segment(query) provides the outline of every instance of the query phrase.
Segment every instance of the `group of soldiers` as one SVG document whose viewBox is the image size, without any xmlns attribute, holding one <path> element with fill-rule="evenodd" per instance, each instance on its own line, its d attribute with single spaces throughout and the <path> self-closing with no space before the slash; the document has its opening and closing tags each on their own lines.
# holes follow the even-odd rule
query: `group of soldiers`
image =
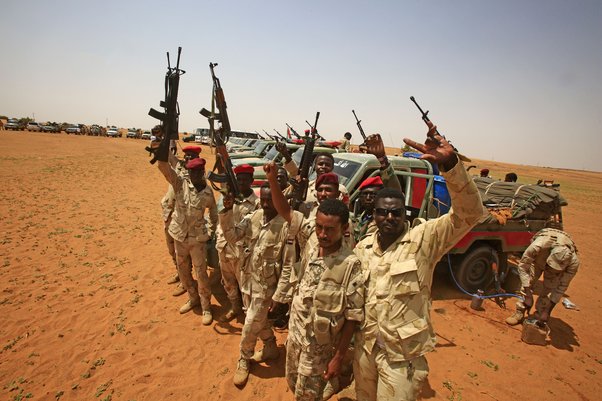
<svg viewBox="0 0 602 401">
<path fill-rule="evenodd" d="M 228 320 L 244 316 L 239 356 L 233 380 L 239 388 L 246 384 L 252 364 L 278 358 L 279 354 L 269 313 L 289 309 L 288 336 L 286 343 L 286 380 L 296 400 L 323 400 L 339 390 L 338 380 L 346 362 L 345 356 L 353 343 L 353 373 L 358 400 L 416 400 L 429 371 L 425 354 L 435 349 L 436 339 L 430 316 L 432 276 L 436 262 L 479 221 L 484 212 L 478 190 L 453 148 L 431 122 L 424 145 L 405 138 L 405 143 L 423 153 L 423 158 L 438 166 L 447 183 L 453 206 L 450 212 L 436 219 L 407 221 L 404 195 L 386 155 L 382 140 L 378 134 L 369 136 L 363 146 L 380 161 L 380 176 L 369 178 L 360 185 L 361 214 L 350 216 L 347 193 L 334 172 L 334 160 L 330 154 L 317 154 L 314 160 L 316 179 L 309 182 L 306 200 L 295 211 L 289 204 L 290 182 L 295 183 L 298 168 L 284 147 L 280 147 L 285 162 L 282 167 L 272 162 L 263 166 L 267 179 L 256 196 L 252 186 L 254 168 L 245 164 L 234 169 L 242 196 L 237 199 L 225 192 L 217 203 L 205 175 L 205 160 L 199 157 L 200 146 L 185 146 L 183 161 L 170 152 L 169 162 L 158 161 L 158 166 L 170 185 L 163 201 L 166 238 L 177 272 L 169 283 L 179 283 L 174 295 L 188 293 L 188 300 L 179 310 L 184 313 L 201 306 L 203 325 L 212 324 L 211 291 L 207 270 L 207 244 L 213 237 L 218 251 L 222 283 L 232 307 L 223 317 Z M 255 350 L 259 338 L 264 347 Z"/>
</svg>

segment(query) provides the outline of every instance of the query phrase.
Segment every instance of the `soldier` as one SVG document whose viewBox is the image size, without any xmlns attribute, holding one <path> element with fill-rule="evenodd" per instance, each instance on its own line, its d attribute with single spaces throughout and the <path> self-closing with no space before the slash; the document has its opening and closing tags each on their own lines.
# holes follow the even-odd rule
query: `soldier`
<svg viewBox="0 0 602 401">
<path fill-rule="evenodd" d="M 278 211 L 290 224 L 287 245 L 297 238 L 301 251 L 301 263 L 298 274 L 294 270 L 288 278 L 283 275 L 279 284 L 279 290 L 286 279 L 293 285 L 293 294 L 290 314 L 289 335 L 287 339 L 286 376 L 289 387 L 297 400 L 322 400 L 324 390 L 328 380 L 338 376 L 355 327 L 363 318 L 363 274 L 359 262 L 350 249 L 344 245 L 344 233 L 348 231 L 349 210 L 343 202 L 332 198 L 321 201 L 315 219 L 315 224 L 306 224 L 306 219 L 300 212 L 291 210 L 283 195 L 279 190 L 274 164 L 264 166 L 272 192 L 274 204 Z M 274 295 L 275 302 L 287 301 Z"/>
<path fill-rule="evenodd" d="M 175 203 L 171 221 L 169 227 L 169 234 L 174 238 L 179 278 L 189 295 L 189 299 L 178 311 L 183 314 L 188 312 L 200 304 L 203 311 L 202 324 L 207 325 L 212 323 L 211 301 L 211 290 L 207 272 L 206 253 L 206 242 L 214 235 L 217 222 L 217 209 L 212 190 L 207 184 L 205 178 L 205 160 L 201 158 L 193 158 L 186 163 L 187 175 L 179 174 L 175 171 L 180 159 L 169 152 L 169 162 L 158 161 L 158 166 L 168 182 L 172 185 L 175 195 Z M 209 231 L 204 215 L 207 208 L 209 212 L 210 222 Z M 192 276 L 193 265 L 196 273 L 198 288 Z"/>
<path fill-rule="evenodd" d="M 172 294 L 174 296 L 179 296 L 187 292 L 180 281 L 178 273 L 174 239 L 169 232 L 169 228 L 175 204 L 175 193 L 172 186 L 169 184 L 168 189 L 161 202 L 163 212 L 162 214 L 164 226 L 164 230 L 168 251 L 171 257 L 176 270 L 175 274 L 167 281 L 167 284 L 174 284 L 178 283 L 178 285 Z"/>
<path fill-rule="evenodd" d="M 243 313 L 240 291 L 240 263 L 244 254 L 244 243 L 239 241 L 235 243 L 227 241 L 220 226 L 217 230 L 216 235 L 216 247 L 218 251 L 220 263 L 220 267 L 223 285 L 231 304 L 231 308 L 225 315 L 225 320 L 231 320 L 238 315 Z M 242 201 L 233 205 L 232 212 L 233 218 L 235 222 L 239 222 L 247 215 L 259 208 L 259 199 L 251 187 L 253 180 L 254 168 L 247 164 L 238 166 L 233 170 L 236 175 L 239 188 L 244 198 Z"/>
<path fill-rule="evenodd" d="M 424 159 L 439 164 L 453 200 L 453 209 L 446 215 L 427 221 L 414 221 L 412 228 L 406 220 L 404 196 L 401 192 L 388 188 L 380 191 L 375 199 L 374 218 L 378 231 L 368 236 L 356 246 L 355 251 L 368 277 L 366 285 L 365 318 L 359 333 L 355 338 L 354 372 L 357 400 L 415 400 L 429 372 L 425 354 L 433 350 L 436 340 L 430 317 L 432 275 L 436 262 L 464 235 L 478 222 L 484 212 L 478 190 L 447 140 L 438 134 L 432 123 L 428 122 L 429 127 L 428 138 L 424 145 L 404 138 L 405 143 L 421 151 Z"/>
<path fill-rule="evenodd" d="M 334 164 L 334 158 L 331 153 L 321 152 L 315 155 L 314 160 L 313 167 L 316 174 L 316 178 L 308 183 L 308 192 L 306 197 L 306 201 L 311 202 L 317 200 L 315 189 L 315 180 L 322 174 L 333 172 Z M 283 156 L 285 160 L 284 167 L 292 177 L 296 177 L 298 173 L 298 166 L 292 158 L 285 144 L 280 142 L 276 144 L 278 150 Z M 343 202 L 348 203 L 349 201 L 349 195 L 347 190 L 344 185 L 339 184 L 340 198 Z"/>
<path fill-rule="evenodd" d="M 376 225 L 373 220 L 374 200 L 378 191 L 386 187 L 395 189 L 401 191 L 401 186 L 394 169 L 386 156 L 385 149 L 381 136 L 378 133 L 367 137 L 365 142 L 366 152 L 374 155 L 380 161 L 381 166 L 379 171 L 380 175 L 366 178 L 359 186 L 360 193 L 358 201 L 359 203 L 359 211 L 357 215 L 354 213 L 351 217 L 354 240 L 358 242 L 370 234 L 376 232 Z"/>
<path fill-rule="evenodd" d="M 290 271 L 295 256 L 293 251 L 288 253 L 284 243 L 287 236 L 288 226 L 283 218 L 279 216 L 273 204 L 269 186 L 265 184 L 260 189 L 260 203 L 262 207 L 235 224 L 232 213 L 233 201 L 231 197 L 224 198 L 224 209 L 219 214 L 220 224 L 227 242 L 245 241 L 246 246 L 241 267 L 241 291 L 247 312 L 241 335 L 240 354 L 233 381 L 236 386 L 241 387 L 247 383 L 251 360 L 260 361 L 275 359 L 279 356 L 275 337 L 267 316 L 282 268 Z M 263 350 L 254 352 L 258 337 L 263 341 Z"/>
<path fill-rule="evenodd" d="M 340 141 L 342 142 L 336 147 L 339 149 L 345 152 L 350 152 L 351 150 L 351 143 L 350 141 L 352 137 L 352 135 L 349 131 L 344 134 L 344 138 Z"/>
<path fill-rule="evenodd" d="M 531 245 L 525 250 L 518 265 L 521 284 L 521 292 L 525 301 L 518 301 L 516 305 L 517 310 L 514 314 L 506 319 L 506 323 L 512 326 L 521 323 L 533 304 L 533 286 L 543 274 L 543 288 L 535 305 L 536 309 L 535 317 L 539 322 L 539 326 L 545 326 L 553 309 L 561 299 L 578 270 L 580 263 L 575 244 L 566 232 L 555 229 L 547 228 L 540 231 L 533 237 Z"/>
</svg>

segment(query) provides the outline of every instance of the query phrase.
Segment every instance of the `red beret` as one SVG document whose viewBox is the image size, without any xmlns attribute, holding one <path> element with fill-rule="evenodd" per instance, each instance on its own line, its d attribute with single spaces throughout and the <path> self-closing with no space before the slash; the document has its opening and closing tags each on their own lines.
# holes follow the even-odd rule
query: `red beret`
<svg viewBox="0 0 602 401">
<path fill-rule="evenodd" d="M 182 148 L 183 152 L 187 152 L 196 154 L 198 155 L 201 151 L 202 150 L 200 146 L 192 145 Z"/>
<path fill-rule="evenodd" d="M 310 130 L 308 129 L 307 129 L 304 131 L 305 135 L 309 135 L 310 134 Z"/>
<path fill-rule="evenodd" d="M 481 169 L 480 172 L 482 174 L 489 174 L 489 169 L 485 168 L 483 169 Z"/>
<path fill-rule="evenodd" d="M 186 165 L 186 168 L 189 169 L 197 169 L 205 166 L 206 162 L 205 159 L 201 158 L 196 158 L 189 160 Z"/>
<path fill-rule="evenodd" d="M 380 176 L 374 176 L 366 179 L 360 184 L 359 189 L 361 190 L 368 187 L 375 186 L 384 186 L 384 184 Z"/>
<path fill-rule="evenodd" d="M 253 175 L 254 173 L 254 167 L 248 164 L 241 164 L 243 165 L 236 166 L 233 170 L 235 174 L 238 174 L 245 173 Z"/>
<path fill-rule="evenodd" d="M 317 189 L 320 185 L 325 184 L 336 184 L 338 187 L 339 181 L 339 179 L 337 174 L 331 172 L 329 173 L 325 173 L 319 176 L 316 181 L 315 186 Z"/>
</svg>

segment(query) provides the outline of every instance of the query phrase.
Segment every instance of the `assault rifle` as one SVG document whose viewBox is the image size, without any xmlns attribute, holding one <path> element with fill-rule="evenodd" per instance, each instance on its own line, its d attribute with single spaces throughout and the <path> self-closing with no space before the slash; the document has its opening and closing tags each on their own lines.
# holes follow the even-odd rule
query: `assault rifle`
<svg viewBox="0 0 602 401">
<path fill-rule="evenodd" d="M 410 96 L 410 100 L 414 103 L 420 112 L 422 116 L 422 120 L 426 123 L 431 121 L 430 120 L 428 116 L 429 111 L 424 112 L 420 106 L 418 104 L 413 96 Z M 460 160 L 470 162 L 471 160 L 465 156 L 459 153 L 458 149 L 453 145 L 452 146 L 451 141 L 448 140 L 448 142 L 452 147 L 457 154 Z M 438 145 L 439 143 L 440 142 L 433 137 L 429 137 L 430 140 L 434 142 Z M 436 129 L 436 134 L 441 136 L 446 139 L 444 135 L 443 135 L 437 130 Z"/>
<path fill-rule="evenodd" d="M 262 131 L 269 137 L 267 138 L 269 138 L 278 142 L 279 140 L 279 138 L 273 135 L 271 135 L 265 130 Z"/>
<path fill-rule="evenodd" d="M 323 137 L 316 131 L 315 133 L 319 139 L 323 140 L 321 141 L 325 141 L 327 140 Z M 314 128 L 306 119 L 306 123 L 309 125 L 312 132 L 313 133 Z M 316 119 L 316 124 L 317 122 L 317 117 Z M 319 116 L 319 111 L 318 114 Z"/>
<path fill-rule="evenodd" d="M 285 141 L 286 142 L 288 142 L 288 138 L 287 138 L 281 134 L 275 129 L 273 129 L 279 137 Z"/>
<path fill-rule="evenodd" d="M 365 133 L 361 125 L 361 120 L 359 120 L 354 110 L 352 110 L 352 112 L 356 120 L 356 124 L 365 143 L 366 137 Z"/>
<path fill-rule="evenodd" d="M 239 189 L 237 180 L 232 167 L 232 163 L 226 148 L 226 143 L 231 135 L 231 128 L 227 112 L 227 107 L 223 90 L 220 81 L 216 76 L 213 69 L 219 64 L 211 62 L 209 65 L 213 82 L 213 87 L 211 111 L 204 108 L 200 110 L 200 114 L 207 118 L 209 122 L 211 136 L 215 144 L 217 158 L 213 171 L 209 172 L 207 177 L 212 184 L 214 189 L 231 194 L 237 200 L 241 200 L 242 196 Z M 220 127 L 216 130 L 214 124 L 215 120 L 220 123 Z M 214 183 L 221 183 L 220 187 L 216 187 Z M 218 113 L 214 112 L 217 106 Z"/>
<path fill-rule="evenodd" d="M 286 125 L 289 129 L 295 136 L 298 139 L 302 139 L 302 138 L 287 122 Z"/>
<path fill-rule="evenodd" d="M 320 114 L 321 113 L 317 111 L 314 126 L 310 124 L 311 132 L 305 136 L 304 143 L 304 147 L 298 173 L 300 180 L 294 187 L 291 200 L 291 206 L 294 210 L 298 210 L 302 202 L 306 199 L 308 187 L 308 182 L 309 172 L 313 159 L 313 151 L 318 134 L 317 129 L 317 125 Z"/>
<path fill-rule="evenodd" d="M 163 134 L 160 145 L 157 149 L 146 148 L 153 156 L 149 163 L 154 164 L 157 160 L 162 161 L 167 161 L 171 141 L 178 140 L 178 132 L 179 108 L 177 100 L 180 76 L 184 74 L 184 70 L 179 69 L 179 65 L 182 47 L 178 47 L 178 52 L 176 65 L 173 69 L 170 64 L 169 51 L 167 55 L 168 68 L 165 77 L 165 99 L 160 102 L 160 106 L 164 108 L 164 113 L 151 108 L 148 113 L 152 117 L 161 121 Z"/>
</svg>

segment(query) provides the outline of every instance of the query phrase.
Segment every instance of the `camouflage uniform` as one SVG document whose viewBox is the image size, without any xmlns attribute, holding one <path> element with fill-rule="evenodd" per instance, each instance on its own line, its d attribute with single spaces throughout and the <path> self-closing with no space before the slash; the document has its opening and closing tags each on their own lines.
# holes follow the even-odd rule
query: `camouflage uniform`
<svg viewBox="0 0 602 401">
<path fill-rule="evenodd" d="M 351 150 L 351 142 L 347 138 L 343 138 L 342 140 L 341 138 L 341 142 L 337 147 L 337 148 L 344 151 L 345 152 L 350 152 Z"/>
<path fill-rule="evenodd" d="M 580 263 L 577 253 L 577 249 L 571 238 L 564 231 L 548 228 L 540 231 L 534 236 L 531 244 L 524 252 L 518 265 L 518 269 L 522 287 L 521 292 L 524 297 L 524 287 L 532 288 L 543 273 L 543 288 L 535 304 L 536 316 L 549 308 L 551 302 L 558 304 L 578 270 Z M 548 265 L 547 261 L 553 249 L 558 252 L 559 248 L 565 252 L 564 263 L 564 270 L 558 270 Z M 517 310 L 526 310 L 522 301 L 517 301 Z"/>
<path fill-rule="evenodd" d="M 316 179 L 315 179 L 308 182 L 308 189 L 306 198 L 306 202 L 310 203 L 313 202 L 317 202 L 317 191 L 315 187 Z M 296 177 L 298 174 L 298 167 L 293 159 L 291 161 L 284 164 L 284 167 L 287 171 L 290 177 Z M 340 194 L 339 199 L 348 205 L 349 201 L 349 194 L 346 188 L 343 184 L 339 184 L 339 188 Z"/>
<path fill-rule="evenodd" d="M 191 302 L 196 304 L 200 303 L 204 311 L 210 311 L 211 289 L 207 273 L 206 250 L 206 243 L 215 232 L 217 224 L 217 212 L 216 203 L 211 189 L 208 185 L 203 190 L 198 191 L 188 178 L 177 173 L 175 169 L 169 168 L 169 179 L 175 193 L 175 202 L 168 233 L 174 238 L 178 271 L 181 283 L 188 292 Z M 209 212 L 210 222 L 209 232 L 207 228 L 207 222 L 204 216 L 206 208 Z M 198 288 L 196 288 L 192 273 L 193 265 L 196 272 Z"/>
<path fill-rule="evenodd" d="M 294 252 L 290 253 L 286 251 L 285 242 L 288 231 L 288 225 L 284 219 L 278 215 L 268 222 L 264 222 L 264 209 L 258 209 L 235 225 L 231 210 L 219 212 L 219 219 L 225 238 L 229 242 L 245 241 L 245 248 L 242 256 L 241 269 L 241 291 L 243 295 L 243 303 L 247 310 L 245 322 L 243 327 L 240 347 L 241 359 L 249 360 L 253 355 L 258 337 L 265 343 L 276 340 L 267 316 L 282 268 L 290 269 L 295 257 Z"/>
<path fill-rule="evenodd" d="M 222 284 L 232 305 L 233 310 L 242 308 L 242 301 L 240 297 L 240 264 L 244 249 L 243 250 L 244 242 L 228 242 L 224 236 L 221 226 L 218 226 L 216 233 L 216 247 L 219 256 Z M 259 206 L 259 198 L 253 193 L 247 197 L 240 203 L 236 203 L 233 207 L 233 218 L 235 222 L 239 222 L 247 215 L 256 210 Z"/>
<path fill-rule="evenodd" d="M 168 189 L 161 201 L 162 211 L 162 216 L 164 224 L 164 230 L 167 248 L 172 259 L 177 273 L 177 268 L 175 247 L 175 243 L 173 237 L 169 233 L 169 226 L 171 221 L 171 217 L 174 209 L 175 199 L 175 193 L 172 186 L 169 185 Z"/>
<path fill-rule="evenodd" d="M 428 374 L 428 366 L 424 355 L 434 349 L 436 341 L 430 317 L 432 275 L 436 262 L 476 224 L 483 215 L 483 209 L 479 192 L 459 160 L 455 167 L 444 174 L 453 202 L 453 209 L 444 216 L 414 225 L 411 229 L 407 222 L 403 234 L 385 250 L 380 249 L 376 234 L 369 235 L 356 246 L 355 251 L 369 277 L 366 286 L 365 318 L 360 334 L 355 337 L 356 351 L 354 361 L 357 401 L 374 400 L 415 400 Z"/>
<path fill-rule="evenodd" d="M 363 286 L 364 278 L 360 263 L 351 250 L 344 245 L 335 253 L 324 257 L 319 257 L 319 246 L 313 224 L 302 217 L 301 212 L 294 212 L 289 238 L 289 242 L 295 233 L 301 247 L 301 264 L 299 273 L 293 272 L 290 282 L 294 288 L 290 314 L 289 333 L 287 341 L 286 376 L 289 387 L 294 394 L 296 400 L 321 400 L 326 381 L 323 376 L 338 344 L 342 328 L 346 320 L 361 322 L 363 318 L 364 290 Z"/>
</svg>

